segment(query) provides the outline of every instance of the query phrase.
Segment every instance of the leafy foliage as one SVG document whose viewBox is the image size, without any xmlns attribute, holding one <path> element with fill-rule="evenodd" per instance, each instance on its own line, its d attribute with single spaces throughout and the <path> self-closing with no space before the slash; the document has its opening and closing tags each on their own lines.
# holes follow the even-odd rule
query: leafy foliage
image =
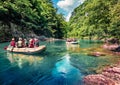
<svg viewBox="0 0 120 85">
<path fill-rule="evenodd" d="M 80 37 L 78 38 L 88 37 L 89 39 L 94 38 L 100 39 L 108 37 L 118 37 L 120 34 L 120 1 L 118 0 L 86 0 L 85 2 L 75 9 L 71 16 L 70 21 L 69 23 L 70 27 L 68 31 L 68 36 L 71 37 Z"/>
<path fill-rule="evenodd" d="M 21 26 L 21 30 L 28 31 L 26 30 L 31 30 L 35 32 L 36 34 L 40 35 L 44 35 L 49 37 L 53 37 L 60 38 L 64 37 L 65 30 L 64 30 L 66 27 L 65 22 L 63 17 L 55 13 L 58 11 L 53 7 L 51 0 L 1 0 L 0 3 L 0 21 L 2 21 L 8 24 L 9 25 L 11 23 L 17 24 L 17 25 Z"/>
</svg>

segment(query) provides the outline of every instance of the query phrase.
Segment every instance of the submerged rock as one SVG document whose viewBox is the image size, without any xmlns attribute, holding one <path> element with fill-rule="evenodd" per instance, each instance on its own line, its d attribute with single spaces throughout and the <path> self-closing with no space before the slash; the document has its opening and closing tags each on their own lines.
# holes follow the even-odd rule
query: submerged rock
<svg viewBox="0 0 120 85">
<path fill-rule="evenodd" d="M 120 46 L 117 44 L 108 45 L 110 44 L 104 44 L 102 47 L 105 49 L 110 50 L 114 50 Z"/>
<path fill-rule="evenodd" d="M 114 67 L 111 67 L 104 69 L 102 73 L 100 74 L 91 75 L 85 76 L 83 80 L 85 85 L 120 85 L 120 67 L 116 67 L 118 66 Z"/>
<path fill-rule="evenodd" d="M 92 52 L 87 55 L 89 55 L 97 57 L 101 56 L 105 56 L 107 54 L 100 52 Z"/>
<path fill-rule="evenodd" d="M 116 82 L 115 82 L 109 78 L 104 76 L 105 75 L 99 74 L 95 75 L 89 75 L 85 77 L 83 81 L 84 83 L 84 85 L 116 85 Z"/>
<path fill-rule="evenodd" d="M 104 49 L 110 51 L 109 53 L 114 55 L 120 55 L 120 46 L 118 44 L 114 44 L 110 45 L 105 44 L 101 47 Z M 110 53 L 110 52 L 111 52 L 112 53 Z"/>
</svg>

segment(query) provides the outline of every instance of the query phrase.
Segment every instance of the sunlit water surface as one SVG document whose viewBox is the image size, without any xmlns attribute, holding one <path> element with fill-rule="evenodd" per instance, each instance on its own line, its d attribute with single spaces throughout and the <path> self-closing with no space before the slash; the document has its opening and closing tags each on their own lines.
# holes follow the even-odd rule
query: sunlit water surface
<svg viewBox="0 0 120 85">
<path fill-rule="evenodd" d="M 91 42 L 81 40 L 78 45 L 66 45 L 65 41 L 44 42 L 40 42 L 41 46 L 43 44 L 47 46 L 47 48 L 45 52 L 41 54 L 33 55 L 29 55 L 10 53 L 5 51 L 4 48 L 4 47 L 8 45 L 10 43 L 1 43 L 0 46 L 0 85 L 84 85 L 82 81 L 83 77 L 89 74 L 95 74 L 97 70 L 99 70 L 101 67 L 109 65 L 119 60 L 119 56 L 113 56 L 95 57 L 86 55 L 86 53 L 85 49 L 92 47 L 99 47 L 100 45 L 100 43 L 89 43 Z"/>
</svg>

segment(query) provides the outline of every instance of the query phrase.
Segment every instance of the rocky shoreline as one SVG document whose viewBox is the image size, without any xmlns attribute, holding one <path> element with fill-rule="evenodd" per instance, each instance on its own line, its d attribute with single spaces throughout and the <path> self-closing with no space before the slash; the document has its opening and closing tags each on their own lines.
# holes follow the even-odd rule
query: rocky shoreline
<svg viewBox="0 0 120 85">
<path fill-rule="evenodd" d="M 120 63 L 118 63 L 118 64 L 112 67 L 106 68 L 103 70 L 101 74 L 94 74 L 86 76 L 85 76 L 83 80 L 84 84 L 85 85 L 120 85 Z"/>
<path fill-rule="evenodd" d="M 92 74 L 84 77 L 83 79 L 84 85 L 120 85 L 120 60 L 119 62 L 111 67 L 112 66 L 106 67 L 104 68 L 101 73 L 97 74 Z M 111 50 L 118 48 L 119 47 L 116 45 L 108 45 L 110 46 L 106 45 L 108 46 L 104 45 L 103 44 L 103 49 L 110 50 L 111 51 L 110 53 L 113 55 L 116 55 L 120 56 L 120 52 L 118 52 L 112 51 Z M 100 57 L 102 53 L 100 51 L 99 53 Z M 94 53 L 95 57 L 98 53 Z M 116 49 L 118 50 L 120 49 Z"/>
</svg>

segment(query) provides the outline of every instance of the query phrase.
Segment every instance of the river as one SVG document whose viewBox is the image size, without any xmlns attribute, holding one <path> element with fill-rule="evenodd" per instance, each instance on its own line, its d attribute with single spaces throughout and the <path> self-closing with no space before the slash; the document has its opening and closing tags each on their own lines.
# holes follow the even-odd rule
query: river
<svg viewBox="0 0 120 85">
<path fill-rule="evenodd" d="M 93 42 L 91 43 L 87 40 L 80 40 L 79 44 L 73 45 L 66 45 L 65 41 L 59 40 L 58 41 L 48 42 L 40 42 L 41 45 L 46 45 L 47 47 L 46 51 L 44 53 L 35 55 L 29 55 L 10 53 L 5 51 L 4 48 L 4 47 L 8 45 L 10 43 L 0 43 L 0 85 L 84 85 L 82 81 L 83 77 L 90 74 L 95 74 L 100 71 L 101 68 L 111 65 L 118 61 L 120 58 L 119 56 L 107 56 L 95 57 L 87 55 L 87 52 L 91 51 L 93 51 L 89 49 L 94 47 L 99 49 L 100 43 Z"/>
</svg>

